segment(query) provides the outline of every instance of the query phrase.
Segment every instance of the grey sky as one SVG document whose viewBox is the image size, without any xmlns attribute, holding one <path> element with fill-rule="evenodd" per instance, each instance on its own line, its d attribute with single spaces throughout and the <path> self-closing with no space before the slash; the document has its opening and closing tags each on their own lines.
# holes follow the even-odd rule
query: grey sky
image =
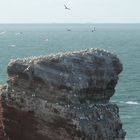
<svg viewBox="0 0 140 140">
<path fill-rule="evenodd" d="M 0 0 L 0 23 L 84 23 L 88 22 L 99 23 L 140 23 L 140 0 Z M 64 9 L 64 4 L 65 4 L 73 10 L 70 11 Z"/>
</svg>

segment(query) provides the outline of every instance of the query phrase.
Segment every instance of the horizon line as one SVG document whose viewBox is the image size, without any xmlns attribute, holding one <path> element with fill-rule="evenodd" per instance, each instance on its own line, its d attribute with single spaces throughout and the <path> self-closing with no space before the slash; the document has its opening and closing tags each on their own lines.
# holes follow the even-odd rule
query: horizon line
<svg viewBox="0 0 140 140">
<path fill-rule="evenodd" d="M 26 23 L 22 22 L 18 22 L 20 23 L 16 22 L 18 23 L 14 22 L 16 23 L 12 22 L 10 23 L 0 23 L 1 24 L 140 24 L 140 22 L 80 22 L 82 23 L 76 22 L 45 22 L 47 23 L 43 22 L 24 22 Z"/>
</svg>

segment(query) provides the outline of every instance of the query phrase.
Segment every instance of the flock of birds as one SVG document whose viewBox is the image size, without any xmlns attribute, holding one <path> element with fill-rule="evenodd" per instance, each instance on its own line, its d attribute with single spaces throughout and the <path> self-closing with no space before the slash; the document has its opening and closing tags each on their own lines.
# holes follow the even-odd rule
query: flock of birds
<svg viewBox="0 0 140 140">
<path fill-rule="evenodd" d="M 64 4 L 64 8 L 67 10 L 71 10 L 71 9 Z M 91 31 L 91 32 L 95 32 L 96 31 L 95 26 Z M 16 35 L 20 35 L 24 33 L 21 32 L 17 32 L 19 33 L 16 33 Z M 5 34 L 4 30 L 3 32 L 0 32 L 0 36 L 1 35 Z M 14 47 L 17 46 L 13 44 L 9 46 Z M 48 39 L 43 40 L 47 42 L 48 42 Z M 71 29 L 67 29 L 67 31 L 71 31 Z"/>
<path fill-rule="evenodd" d="M 70 10 L 72 9 L 68 8 L 64 3 L 64 7 L 66 10 Z M 91 31 L 91 32 L 95 32 L 96 30 L 95 26 Z M 67 31 L 71 31 L 71 29 L 67 29 Z"/>
</svg>

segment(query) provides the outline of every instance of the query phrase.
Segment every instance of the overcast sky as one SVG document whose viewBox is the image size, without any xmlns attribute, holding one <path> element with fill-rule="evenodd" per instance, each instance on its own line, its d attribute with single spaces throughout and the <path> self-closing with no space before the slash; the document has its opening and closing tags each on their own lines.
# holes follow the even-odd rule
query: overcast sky
<svg viewBox="0 0 140 140">
<path fill-rule="evenodd" d="M 140 23 L 140 0 L 0 0 L 0 23 L 85 23 L 89 22 L 96 23 Z M 65 10 L 64 8 L 64 4 L 65 4 L 72 10 Z"/>
</svg>

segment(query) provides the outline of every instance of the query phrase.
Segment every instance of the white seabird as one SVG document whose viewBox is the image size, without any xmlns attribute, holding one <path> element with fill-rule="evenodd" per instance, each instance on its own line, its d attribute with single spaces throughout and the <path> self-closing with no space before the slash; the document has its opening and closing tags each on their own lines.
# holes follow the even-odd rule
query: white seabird
<svg viewBox="0 0 140 140">
<path fill-rule="evenodd" d="M 30 67 L 29 65 L 23 72 L 29 71 Z"/>
<path fill-rule="evenodd" d="M 14 47 L 17 45 L 12 44 L 9 46 Z"/>
<path fill-rule="evenodd" d="M 69 8 L 64 4 L 65 9 L 68 10 L 72 10 Z"/>
</svg>

